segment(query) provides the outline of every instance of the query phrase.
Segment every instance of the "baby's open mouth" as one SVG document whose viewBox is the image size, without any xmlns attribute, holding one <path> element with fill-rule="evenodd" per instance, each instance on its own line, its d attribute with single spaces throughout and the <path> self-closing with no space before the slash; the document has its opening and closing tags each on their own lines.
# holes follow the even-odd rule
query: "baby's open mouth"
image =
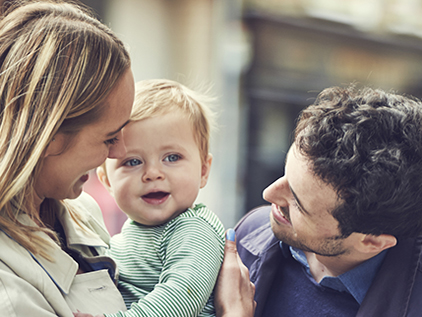
<svg viewBox="0 0 422 317">
<path fill-rule="evenodd" d="M 162 203 L 166 201 L 170 194 L 167 192 L 157 191 L 159 192 L 152 192 L 142 196 L 142 199 L 146 202 L 150 204 L 155 204 L 157 205 Z"/>
<path fill-rule="evenodd" d="M 146 195 L 142 196 L 143 198 L 152 199 L 161 199 L 167 196 L 169 194 L 165 192 L 153 192 L 151 193 L 150 193 Z"/>
</svg>

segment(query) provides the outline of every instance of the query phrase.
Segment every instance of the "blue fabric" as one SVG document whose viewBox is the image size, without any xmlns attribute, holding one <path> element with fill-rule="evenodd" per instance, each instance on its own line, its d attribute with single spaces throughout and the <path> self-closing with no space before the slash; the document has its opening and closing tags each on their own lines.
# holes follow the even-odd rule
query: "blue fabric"
<svg viewBox="0 0 422 317">
<path fill-rule="evenodd" d="M 387 253 L 387 249 L 353 269 L 337 277 L 326 276 L 320 281 L 320 285 L 342 292 L 346 292 L 352 295 L 359 304 L 361 304 L 365 296 L 371 285 L 373 280 Z M 303 251 L 290 246 L 290 250 L 292 257 L 304 266 L 310 277 L 311 275 L 307 259 Z"/>
<path fill-rule="evenodd" d="M 421 317 L 422 305 L 422 250 L 422 236 L 417 238 L 399 239 L 395 247 L 389 249 L 355 317 Z M 302 270 L 302 275 L 306 276 L 303 267 L 290 256 L 286 257 L 282 254 L 291 254 L 288 246 L 284 243 L 283 252 L 280 252 L 280 241 L 274 236 L 270 223 L 271 205 L 266 205 L 252 210 L 239 221 L 235 228 L 238 253 L 244 263 L 249 269 L 251 281 L 256 285 L 255 299 L 257 303 L 254 317 L 271 317 L 264 314 L 264 310 L 271 301 L 283 299 L 284 293 L 272 294 L 274 283 L 281 266 L 287 261 L 296 263 Z M 279 311 L 275 316 L 288 316 Z M 335 292 L 327 287 L 319 287 L 328 291 Z M 354 303 L 358 304 L 350 294 Z"/>
<path fill-rule="evenodd" d="M 269 317 L 283 316 L 292 317 L 355 317 L 359 307 L 359 305 L 350 293 L 331 289 L 316 283 L 314 279 L 306 272 L 306 267 L 293 259 L 287 249 L 288 256 L 280 265 L 274 278 L 262 316 Z"/>
</svg>

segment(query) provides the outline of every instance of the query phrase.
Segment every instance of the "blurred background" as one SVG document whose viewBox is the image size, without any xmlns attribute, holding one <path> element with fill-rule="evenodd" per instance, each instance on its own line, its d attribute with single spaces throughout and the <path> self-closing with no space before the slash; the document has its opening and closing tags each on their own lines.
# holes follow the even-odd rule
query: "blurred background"
<svg viewBox="0 0 422 317">
<path fill-rule="evenodd" d="M 356 83 L 422 97 L 422 0 L 179 0 L 84 0 L 98 15 L 101 21 L 112 28 L 129 47 L 136 81 L 153 78 L 166 78 L 179 81 L 192 89 L 209 90 L 217 99 L 215 106 L 218 111 L 218 129 L 212 136 L 211 151 L 214 157 L 209 183 L 201 192 L 198 200 L 208 205 L 220 218 L 226 227 L 231 227 L 251 208 L 266 203 L 262 198 L 262 190 L 283 174 L 285 156 L 291 141 L 291 133 L 300 110 L 312 103 L 318 92 L 329 86 Z M 106 224 L 111 234 L 118 232 L 125 218 L 106 191 L 100 186 L 94 172 L 85 188 L 99 203 L 104 213 Z"/>
</svg>

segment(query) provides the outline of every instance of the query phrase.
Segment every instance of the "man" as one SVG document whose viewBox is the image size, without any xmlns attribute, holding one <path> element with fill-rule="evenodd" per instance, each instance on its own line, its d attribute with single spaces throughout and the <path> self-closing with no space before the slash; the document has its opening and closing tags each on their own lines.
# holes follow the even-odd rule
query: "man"
<svg viewBox="0 0 422 317">
<path fill-rule="evenodd" d="M 422 103 L 417 100 L 366 88 L 359 91 L 353 87 L 343 88 L 336 87 L 324 90 L 312 105 L 303 111 L 296 126 L 294 141 L 286 157 L 285 175 L 265 189 L 262 197 L 273 205 L 256 208 L 244 217 L 236 227 L 238 253 L 250 272 L 250 277 L 256 288 L 255 299 L 257 303 L 255 316 L 313 316 L 377 316 L 381 317 L 422 316 L 422 273 L 421 269 L 422 217 Z"/>
</svg>

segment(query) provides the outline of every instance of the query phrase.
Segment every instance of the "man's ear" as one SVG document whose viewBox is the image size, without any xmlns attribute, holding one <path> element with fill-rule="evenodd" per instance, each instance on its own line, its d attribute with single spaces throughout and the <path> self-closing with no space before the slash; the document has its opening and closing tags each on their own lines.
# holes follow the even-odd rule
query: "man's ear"
<svg viewBox="0 0 422 317">
<path fill-rule="evenodd" d="M 211 153 L 208 153 L 207 157 L 205 161 L 202 165 L 201 176 L 201 181 L 200 188 L 204 188 L 207 183 L 211 167 L 212 161 L 213 158 Z"/>
<path fill-rule="evenodd" d="M 362 238 L 360 245 L 361 251 L 365 253 L 378 253 L 389 248 L 394 247 L 397 243 L 397 238 L 392 235 L 386 234 L 382 234 L 377 236 L 368 234 L 365 234 Z"/>
<path fill-rule="evenodd" d="M 96 171 L 98 179 L 99 179 L 102 184 L 107 190 L 112 196 L 113 194 L 113 193 L 111 189 L 111 185 L 108 178 L 105 170 L 103 165 L 100 165 L 102 166 L 97 167 Z"/>
</svg>

